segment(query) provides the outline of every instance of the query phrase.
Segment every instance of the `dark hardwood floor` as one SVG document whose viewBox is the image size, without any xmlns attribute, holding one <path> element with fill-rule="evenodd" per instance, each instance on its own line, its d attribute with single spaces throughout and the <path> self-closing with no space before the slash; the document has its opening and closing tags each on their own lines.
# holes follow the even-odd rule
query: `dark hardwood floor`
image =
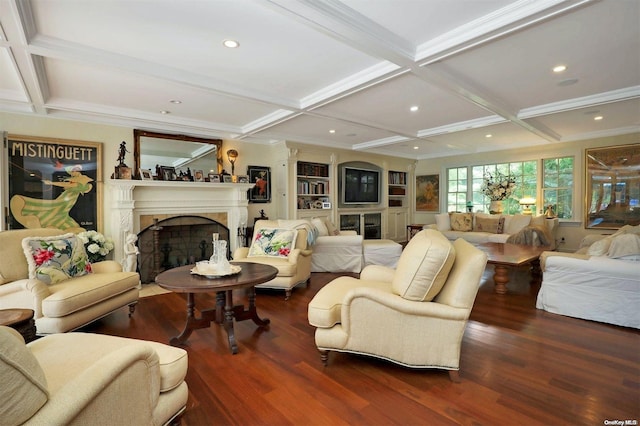
<svg viewBox="0 0 640 426">
<path fill-rule="evenodd" d="M 640 420 L 640 332 L 636 330 L 556 315 L 534 309 L 538 285 L 530 285 L 527 270 L 521 269 L 513 272 L 508 294 L 499 296 L 493 292 L 491 278 L 492 266 L 488 266 L 463 339 L 460 375 L 463 383 L 452 383 L 444 370 L 412 370 L 374 359 L 331 352 L 328 367 L 323 367 L 314 343 L 314 329 L 307 322 L 307 304 L 319 289 L 337 275 L 313 273 L 310 286 L 295 289 L 290 300 L 285 302 L 283 292 L 259 291 L 257 301 L 259 314 L 272 320 L 268 330 L 260 330 L 250 321 L 236 323 L 235 328 L 240 352 L 234 356 L 229 352 L 225 332 L 218 326 L 194 331 L 185 347 L 189 354 L 189 401 L 182 425 L 457 425 L 603 425 L 608 420 Z M 171 293 L 141 299 L 131 320 L 125 308 L 87 327 L 87 331 L 166 342 L 181 331 L 186 316 L 184 296 Z M 213 307 L 215 296 L 196 295 L 196 307 Z"/>
</svg>

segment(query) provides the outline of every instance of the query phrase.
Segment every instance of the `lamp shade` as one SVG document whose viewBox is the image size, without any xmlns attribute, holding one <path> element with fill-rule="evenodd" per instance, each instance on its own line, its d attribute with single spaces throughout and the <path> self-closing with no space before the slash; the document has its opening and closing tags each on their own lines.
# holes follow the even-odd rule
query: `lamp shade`
<svg viewBox="0 0 640 426">
<path fill-rule="evenodd" d="M 533 205 L 536 203 L 536 199 L 535 199 L 531 197 L 525 197 L 521 199 L 520 198 L 519 203 L 520 205 L 527 206 Z"/>
<path fill-rule="evenodd" d="M 519 204 L 524 207 L 522 213 L 525 215 L 532 215 L 532 211 L 530 208 L 530 206 L 535 204 L 536 202 L 535 198 L 529 197 L 523 197 L 523 198 L 519 200 Z"/>
</svg>

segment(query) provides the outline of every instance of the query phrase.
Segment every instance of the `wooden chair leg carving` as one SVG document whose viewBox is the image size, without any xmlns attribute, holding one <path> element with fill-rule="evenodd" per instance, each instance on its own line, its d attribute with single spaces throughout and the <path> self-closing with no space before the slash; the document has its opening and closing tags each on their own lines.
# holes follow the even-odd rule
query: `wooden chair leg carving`
<svg viewBox="0 0 640 426">
<path fill-rule="evenodd" d="M 136 300 L 136 302 L 129 305 L 129 316 L 130 318 L 133 314 L 135 310 L 136 306 L 138 302 Z"/>
<path fill-rule="evenodd" d="M 319 350 L 321 358 L 321 360 L 324 366 L 327 366 L 328 364 L 328 359 L 329 351 L 323 350 Z"/>
</svg>

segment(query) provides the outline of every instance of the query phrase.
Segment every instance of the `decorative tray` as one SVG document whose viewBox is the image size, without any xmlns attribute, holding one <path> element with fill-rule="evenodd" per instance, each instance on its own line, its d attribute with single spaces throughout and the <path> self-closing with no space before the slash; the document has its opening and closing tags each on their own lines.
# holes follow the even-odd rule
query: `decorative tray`
<svg viewBox="0 0 640 426">
<path fill-rule="evenodd" d="M 193 274 L 201 276 L 212 279 L 213 278 L 218 278 L 231 275 L 235 275 L 241 271 L 241 266 L 237 265 L 231 265 L 231 268 L 229 272 L 217 273 L 213 270 L 210 269 L 206 271 L 201 272 L 195 267 L 191 269 L 191 274 Z"/>
</svg>

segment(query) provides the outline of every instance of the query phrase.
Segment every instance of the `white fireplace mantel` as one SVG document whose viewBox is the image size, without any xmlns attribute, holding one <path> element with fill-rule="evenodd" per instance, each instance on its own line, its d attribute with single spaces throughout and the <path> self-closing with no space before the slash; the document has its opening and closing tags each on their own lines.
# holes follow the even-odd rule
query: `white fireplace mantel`
<svg viewBox="0 0 640 426">
<path fill-rule="evenodd" d="M 231 236 L 237 235 L 239 227 L 246 226 L 248 213 L 247 208 L 248 202 L 247 191 L 255 185 L 248 183 L 230 183 L 184 182 L 139 180 L 119 180 L 111 179 L 106 181 L 111 214 L 109 220 L 115 247 L 113 256 L 114 260 L 119 261 L 123 258 L 125 237 L 128 232 L 140 233 L 140 217 L 144 215 L 183 215 L 203 213 L 226 213 L 228 221 L 227 225 Z M 230 244 L 232 253 L 237 246 L 237 238 L 231 238 Z"/>
</svg>

